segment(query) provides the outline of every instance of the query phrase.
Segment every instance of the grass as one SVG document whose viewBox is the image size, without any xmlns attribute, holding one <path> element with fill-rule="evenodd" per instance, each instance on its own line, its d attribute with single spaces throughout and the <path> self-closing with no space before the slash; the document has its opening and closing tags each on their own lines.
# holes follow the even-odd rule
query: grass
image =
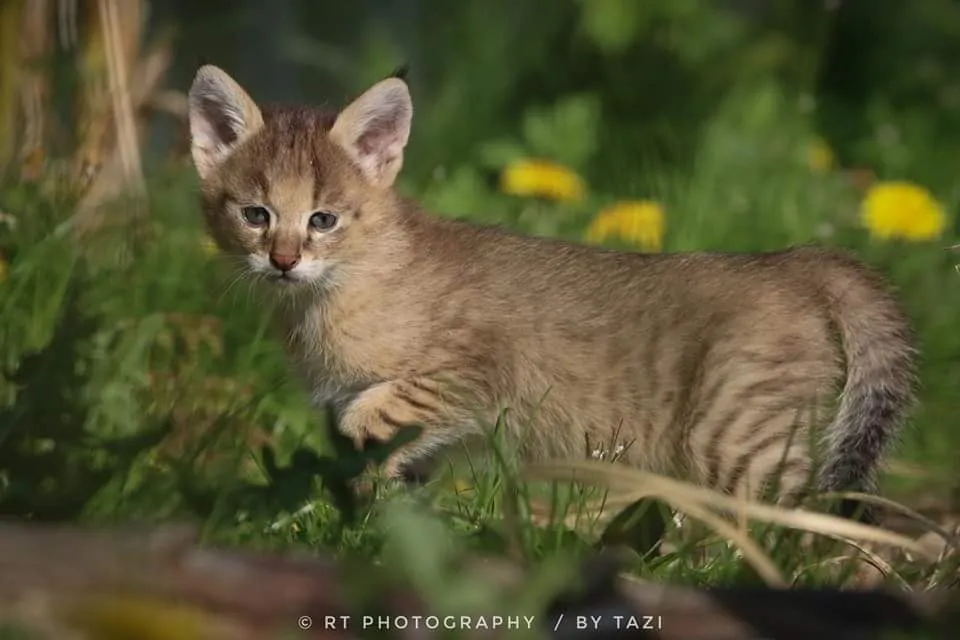
<svg viewBox="0 0 960 640">
<path fill-rule="evenodd" d="M 527 469 L 501 455 L 485 466 L 462 465 L 422 491 L 386 494 L 372 510 L 361 509 L 352 520 L 335 504 L 332 444 L 324 417 L 310 411 L 304 391 L 291 379 L 263 308 L 205 243 L 192 172 L 183 160 L 148 172 L 149 222 L 134 235 L 125 223 L 79 241 L 68 230 L 73 201 L 50 190 L 57 178 L 31 183 L 10 182 L 0 189 L 0 209 L 17 223 L 0 230 L 0 252 L 9 266 L 0 294 L 0 471 L 0 516 L 107 523 L 187 517 L 201 521 L 207 541 L 266 549 L 310 549 L 374 558 L 408 576 L 439 610 L 462 610 L 503 596 L 451 568 L 457 554 L 470 550 L 508 557 L 535 566 L 536 576 L 516 607 L 533 606 L 569 574 L 570 561 L 607 544 L 628 548 L 627 569 L 640 578 L 697 585 L 770 583 L 815 586 L 853 584 L 872 566 L 891 584 L 912 589 L 947 584 L 959 567 L 956 555 L 931 563 L 912 542 L 804 514 L 787 515 L 705 493 L 607 463 L 584 465 L 578 478 L 609 485 L 610 492 L 549 480 L 569 476 L 574 464 Z M 960 350 L 958 277 L 946 248 L 954 239 L 915 245 L 873 243 L 855 223 L 859 192 L 841 171 L 813 172 L 801 159 L 810 123 L 763 90 L 720 106 L 688 172 L 649 173 L 638 183 L 623 169 L 609 179 L 616 187 L 595 202 L 642 193 L 663 203 L 669 219 L 665 250 L 757 250 L 813 241 L 845 245 L 885 272 L 899 286 L 922 343 L 922 399 L 884 480 L 884 494 L 919 509 L 937 506 L 940 523 L 958 510 L 960 429 L 955 423 Z M 591 211 L 508 199 L 483 184 L 469 160 L 447 173 L 458 178 L 404 187 L 447 214 L 496 221 L 529 233 L 581 237 Z M 797 531 L 829 532 L 812 553 Z M 597 500 L 606 500 L 606 521 L 598 520 Z M 679 528 L 667 506 L 687 514 Z M 632 510 L 610 524 L 611 508 Z M 761 104 L 749 119 L 744 104 Z M 110 215 L 123 220 L 122 207 Z"/>
</svg>

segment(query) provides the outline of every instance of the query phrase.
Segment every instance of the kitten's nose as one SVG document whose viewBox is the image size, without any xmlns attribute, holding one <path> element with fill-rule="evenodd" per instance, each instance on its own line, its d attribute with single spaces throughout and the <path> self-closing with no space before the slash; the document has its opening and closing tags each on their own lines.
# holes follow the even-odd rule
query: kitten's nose
<svg viewBox="0 0 960 640">
<path fill-rule="evenodd" d="M 270 253 L 269 259 L 272 266 L 281 271 L 286 272 L 291 270 L 300 262 L 300 255 L 292 255 L 276 254 Z"/>
</svg>

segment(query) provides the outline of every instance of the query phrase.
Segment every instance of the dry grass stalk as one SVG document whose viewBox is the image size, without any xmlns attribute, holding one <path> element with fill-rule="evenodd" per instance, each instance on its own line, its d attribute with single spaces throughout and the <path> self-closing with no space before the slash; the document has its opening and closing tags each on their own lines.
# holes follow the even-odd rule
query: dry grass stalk
<svg viewBox="0 0 960 640">
<path fill-rule="evenodd" d="M 611 492 L 601 501 L 586 509 L 601 507 L 608 512 L 623 508 L 643 498 L 651 497 L 662 500 L 678 511 L 701 521 L 740 549 L 744 557 L 771 586 L 780 586 L 784 582 L 773 562 L 746 533 L 743 521 L 747 518 L 845 541 L 870 542 L 893 546 L 933 560 L 932 554 L 915 540 L 877 527 L 865 525 L 842 518 L 800 509 L 789 509 L 746 500 L 741 496 L 733 497 L 712 490 L 616 464 L 593 461 L 546 463 L 530 466 L 522 475 L 529 480 L 550 480 L 573 481 L 606 486 Z M 717 512 L 734 515 L 741 523 L 739 527 L 718 516 Z"/>
<path fill-rule="evenodd" d="M 887 498 L 880 496 L 855 492 L 822 493 L 818 498 L 825 500 L 850 499 L 877 505 L 906 517 L 931 533 L 943 539 L 947 546 L 960 550 L 960 536 L 948 531 L 933 520 L 915 510 Z"/>
<path fill-rule="evenodd" d="M 87 80 L 81 103 L 81 124 L 86 134 L 75 167 L 77 177 L 86 184 L 74 220 L 77 235 L 83 236 L 103 226 L 108 212 L 107 204 L 118 198 L 127 197 L 122 215 L 127 218 L 144 212 L 146 191 L 142 169 L 140 143 L 143 127 L 137 116 L 144 101 L 143 92 L 156 90 L 156 86 L 145 86 L 146 79 L 158 84 L 169 63 L 169 56 L 161 60 L 162 68 L 158 70 L 155 57 L 150 68 L 142 69 L 141 58 L 144 2 L 138 1 L 97 0 L 90 3 L 83 43 L 82 68 Z M 143 78 L 135 75 L 145 71 L 151 72 Z"/>
<path fill-rule="evenodd" d="M 141 141 L 146 130 L 145 114 L 150 110 L 159 110 L 185 118 L 185 98 L 171 91 L 157 96 L 172 57 L 169 37 L 160 38 L 148 51 L 143 51 L 145 2 L 141 0 L 90 0 L 83 5 L 76 0 L 8 0 L 0 6 L 0 165 L 18 160 L 22 180 L 42 180 L 43 186 L 81 197 L 72 222 L 81 236 L 108 223 L 106 203 L 123 196 L 130 196 L 121 210 L 123 219 L 114 221 L 126 225 L 132 212 L 144 211 L 146 193 L 141 158 Z M 51 72 L 50 64 L 58 40 L 63 49 L 75 49 L 80 78 L 76 120 L 78 147 L 69 159 L 58 159 L 52 147 L 50 98 Z M 78 22 L 83 25 L 83 32 L 78 36 Z M 12 40 L 2 34 L 14 34 Z"/>
<path fill-rule="evenodd" d="M 84 6 L 81 35 L 72 43 L 76 48 L 76 66 L 80 81 L 77 101 L 76 126 L 79 140 L 74 159 L 74 180 L 83 188 L 102 163 L 101 155 L 111 142 L 111 104 L 107 80 L 106 39 L 102 33 L 97 2 L 86 2 Z M 61 5 L 60 17 L 61 30 L 68 33 L 76 28 L 77 15 L 74 11 L 67 17 L 66 6 Z M 67 35 L 62 38 L 65 42 L 71 42 L 72 36 Z M 74 5 L 69 0 L 65 0 L 66 5 Z M 72 21 L 73 29 L 69 26 Z"/>
<path fill-rule="evenodd" d="M 17 124 L 18 114 L 17 105 L 18 89 L 20 78 L 21 49 L 18 36 L 21 30 L 26 0 L 8 0 L 0 4 L 0 175 L 4 172 L 14 156 L 17 142 Z"/>
<path fill-rule="evenodd" d="M 23 128 L 19 157 L 22 164 L 21 179 L 34 180 L 41 174 L 46 158 L 46 145 L 48 133 L 48 118 L 47 107 L 50 98 L 51 84 L 49 73 L 49 61 L 54 41 L 51 27 L 52 5 L 51 0 L 28 0 L 25 4 L 20 34 L 21 65 L 18 84 L 23 122 Z"/>
<path fill-rule="evenodd" d="M 144 179 L 142 172 L 140 148 L 128 83 L 128 75 L 130 52 L 133 43 L 139 44 L 140 26 L 140 2 L 125 2 L 127 34 L 136 33 L 133 42 L 124 43 L 121 22 L 120 11 L 116 0 L 99 0 L 98 5 L 103 34 L 106 35 L 109 88 L 112 99 L 114 119 L 117 133 L 117 147 L 123 171 L 125 185 L 140 199 L 145 195 Z"/>
<path fill-rule="evenodd" d="M 0 619 L 15 620 L 44 638 L 60 640 L 74 636 L 78 626 L 90 637 L 216 638 L 231 640 L 294 637 L 331 639 L 361 637 L 360 612 L 343 587 L 345 579 L 375 588 L 364 601 L 364 612 L 410 616 L 434 613 L 409 584 L 383 582 L 372 565 L 373 577 L 325 556 L 285 556 L 199 546 L 194 528 L 181 526 L 109 531 L 44 525 L 0 523 Z M 550 610 L 534 612 L 546 638 L 584 636 L 572 620 L 578 615 L 638 617 L 659 616 L 663 625 L 654 632 L 661 639 L 741 640 L 768 637 L 876 637 L 884 630 L 904 632 L 922 622 L 948 627 L 957 610 L 955 595 L 942 591 L 901 593 L 828 591 L 817 593 L 762 589 L 694 589 L 619 578 L 601 558 L 590 558 L 579 570 L 584 582 L 599 582 L 604 594 L 559 598 Z M 467 558 L 461 570 L 504 589 L 521 588 L 528 576 L 521 564 Z M 352 616 L 351 629 L 324 628 L 324 616 Z M 397 633 L 397 638 L 436 637 L 410 627 Z M 306 631 L 295 626 L 299 616 L 312 616 L 313 627 Z M 515 633 L 479 633 L 467 637 L 512 637 Z M 550 634 L 560 627 L 559 613 L 566 619 L 562 632 Z"/>
</svg>

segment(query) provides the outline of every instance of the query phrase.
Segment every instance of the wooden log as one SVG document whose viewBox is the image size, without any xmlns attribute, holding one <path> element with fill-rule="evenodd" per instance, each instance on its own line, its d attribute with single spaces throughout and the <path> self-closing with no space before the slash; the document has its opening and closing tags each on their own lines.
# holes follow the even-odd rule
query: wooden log
<svg viewBox="0 0 960 640">
<path fill-rule="evenodd" d="M 173 524 L 153 529 L 102 530 L 34 524 L 0 523 L 0 621 L 11 620 L 47 638 L 96 637 L 158 638 L 238 640 L 287 637 L 337 639 L 368 637 L 377 631 L 363 628 L 361 608 L 350 597 L 357 568 L 320 555 L 272 554 L 213 548 L 199 544 L 194 527 Z M 602 555 L 583 564 L 581 584 L 576 590 L 560 594 L 546 611 L 532 612 L 539 637 L 560 639 L 648 637 L 666 640 L 696 638 L 704 640 L 878 637 L 880 632 L 931 629 L 925 637 L 950 637 L 960 619 L 956 592 L 899 593 L 777 590 L 762 588 L 696 589 L 644 582 L 619 576 L 617 563 Z M 380 616 L 429 616 L 430 610 L 409 587 L 384 582 L 377 592 L 376 610 Z M 507 588 L 522 583 L 525 572 L 506 561 L 471 559 L 462 570 Z M 423 627 L 400 629 L 395 638 L 439 638 L 445 629 L 432 630 Z M 514 637 L 515 631 L 502 629 L 464 637 Z M 360 578 L 377 582 L 378 568 L 373 566 Z M 136 634 L 145 625 L 152 630 L 151 636 Z M 78 626 L 89 635 L 74 635 Z M 159 626 L 170 630 L 166 636 L 158 632 Z"/>
<path fill-rule="evenodd" d="M 353 636 L 319 625 L 316 629 L 300 630 L 296 625 L 301 615 L 321 620 L 323 616 L 348 614 L 339 587 L 344 581 L 331 559 L 309 557 L 275 556 L 204 548 L 196 544 L 195 530 L 188 526 L 168 526 L 153 530 L 100 531 L 32 525 L 8 524 L 0 526 L 0 608 L 20 619 L 17 608 L 42 596 L 42 607 L 31 616 L 53 618 L 73 612 L 79 614 L 83 607 L 102 608 L 103 604 L 92 599 L 99 595 L 149 598 L 143 601 L 178 603 L 201 613 L 210 632 L 196 637 L 236 638 L 261 637 L 270 632 L 299 631 L 304 638 L 345 638 Z"/>
<path fill-rule="evenodd" d="M 555 638 L 583 638 L 584 626 L 597 638 L 647 637 L 662 640 L 684 640 L 690 638 L 706 640 L 806 640 L 810 638 L 874 638 L 890 632 L 912 633 L 922 630 L 930 637 L 953 638 L 960 620 L 960 592 L 936 591 L 894 593 L 877 590 L 873 591 L 776 589 L 767 587 L 691 588 L 654 583 L 616 575 L 616 563 L 601 556 L 587 561 L 582 571 L 586 583 L 579 591 L 559 596 L 546 616 L 555 621 Z"/>
</svg>

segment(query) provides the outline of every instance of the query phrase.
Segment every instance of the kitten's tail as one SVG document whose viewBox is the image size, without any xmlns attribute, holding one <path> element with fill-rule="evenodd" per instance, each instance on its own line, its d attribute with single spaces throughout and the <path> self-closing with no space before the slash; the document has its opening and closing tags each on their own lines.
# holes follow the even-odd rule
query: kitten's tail
<svg viewBox="0 0 960 640">
<path fill-rule="evenodd" d="M 821 255 L 816 268 L 822 273 L 821 285 L 828 301 L 827 308 L 840 334 L 846 361 L 846 378 L 837 415 L 825 434 L 826 450 L 818 480 L 820 491 L 874 491 L 876 467 L 898 432 L 915 399 L 916 363 L 913 331 L 907 315 L 879 275 L 852 258 L 841 254 L 833 254 L 826 259 Z M 848 516 L 852 505 L 846 504 L 842 509 Z M 865 517 L 873 516 L 869 509 L 864 509 Z"/>
</svg>

